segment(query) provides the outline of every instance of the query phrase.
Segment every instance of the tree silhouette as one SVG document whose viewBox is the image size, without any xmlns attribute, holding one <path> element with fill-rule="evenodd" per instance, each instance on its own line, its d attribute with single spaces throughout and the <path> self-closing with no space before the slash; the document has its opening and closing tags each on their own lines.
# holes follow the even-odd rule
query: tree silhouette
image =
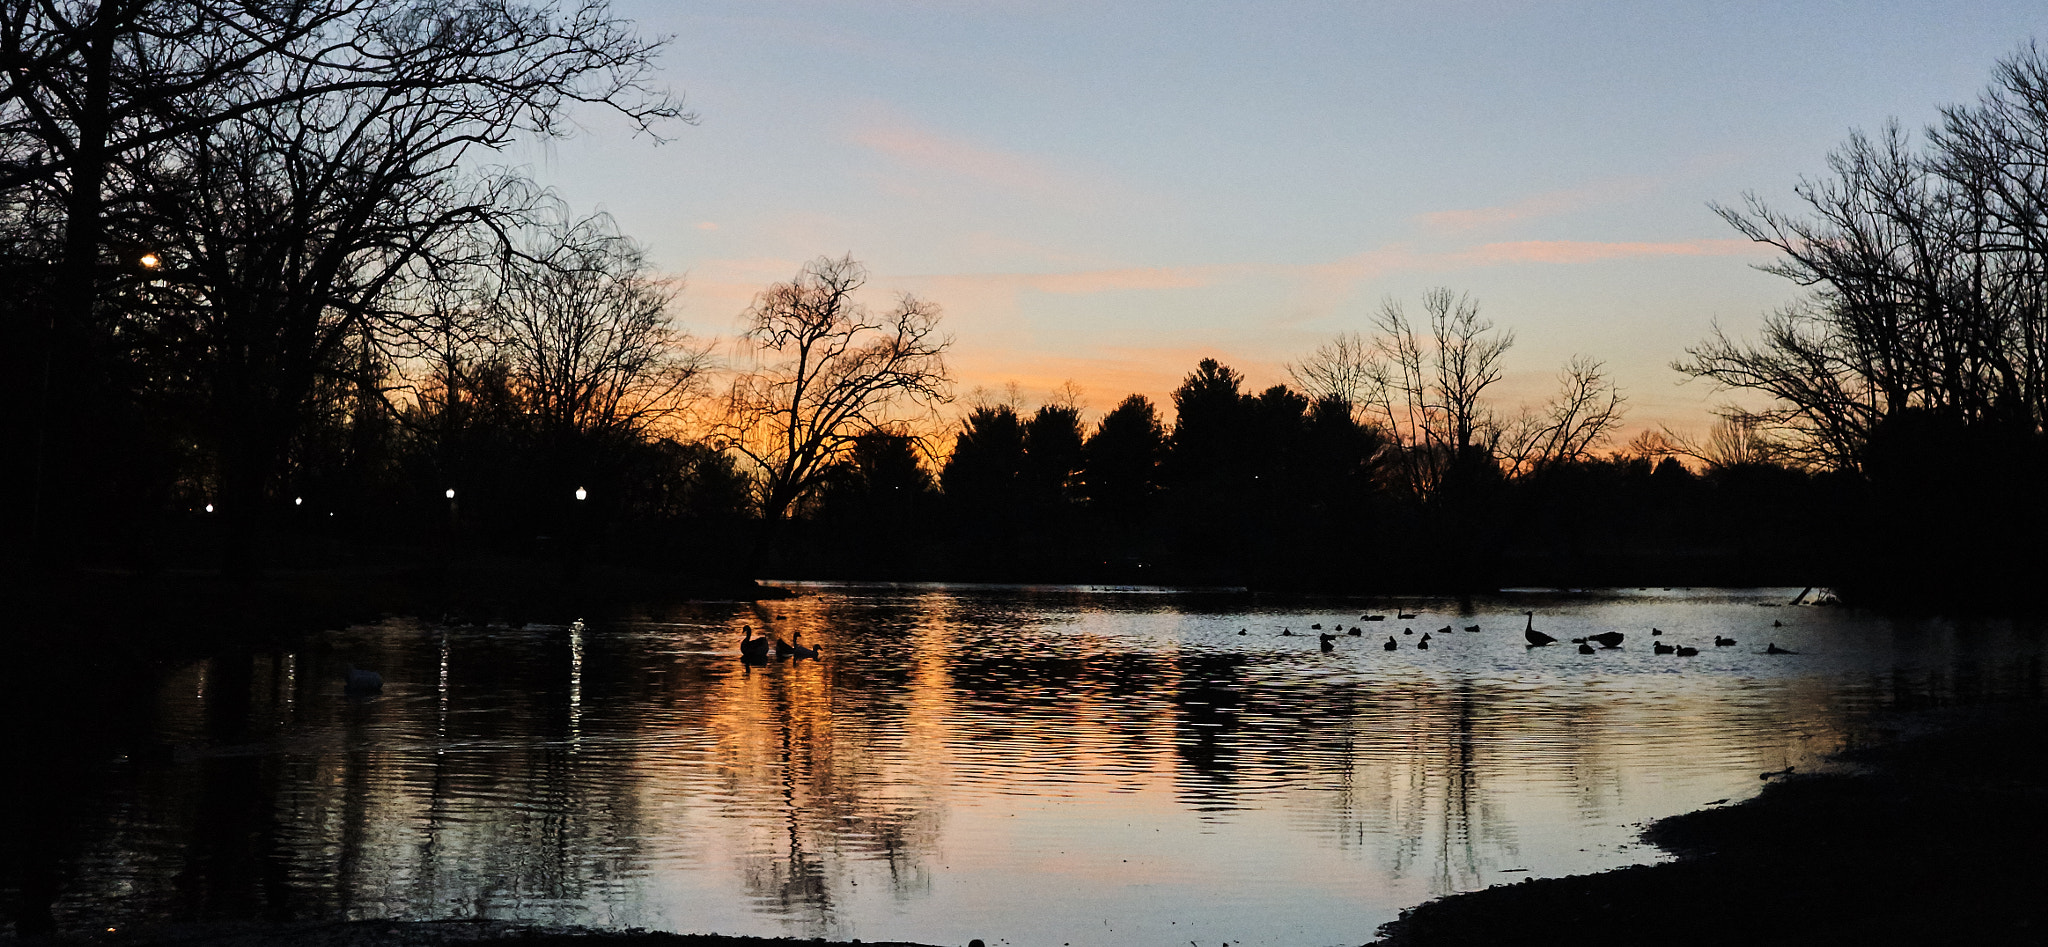
<svg viewBox="0 0 2048 947">
<path fill-rule="evenodd" d="M 791 282 L 775 284 L 757 296 L 748 313 L 744 340 L 752 346 L 753 364 L 734 375 L 715 431 L 756 465 L 761 481 L 759 504 L 765 530 L 756 557 L 764 552 L 793 505 L 819 487 L 832 464 L 845 457 L 861 434 L 890 426 L 916 413 L 928 411 L 950 399 L 950 382 L 943 357 L 951 339 L 938 332 L 939 307 L 905 293 L 887 313 L 874 314 L 854 297 L 867 280 L 867 272 L 848 255 L 838 259 L 820 258 L 806 265 Z"/>
</svg>

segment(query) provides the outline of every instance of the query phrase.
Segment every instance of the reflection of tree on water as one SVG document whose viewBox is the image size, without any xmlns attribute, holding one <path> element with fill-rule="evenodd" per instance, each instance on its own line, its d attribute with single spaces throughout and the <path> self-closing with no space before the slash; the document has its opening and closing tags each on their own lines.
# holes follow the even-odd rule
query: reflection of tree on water
<svg viewBox="0 0 2048 947">
<path fill-rule="evenodd" d="M 947 670 L 928 628 L 871 640 L 875 652 L 858 673 L 842 674 L 836 661 L 781 661 L 729 677 L 708 692 L 706 724 L 718 729 L 726 776 L 722 789 L 736 804 L 751 811 L 740 865 L 745 891 L 771 914 L 794 918 L 813 935 L 831 934 L 837 921 L 837 905 L 859 882 L 861 863 L 879 861 L 886 869 L 890 893 L 900 901 L 929 892 L 941 810 L 937 793 L 944 780 L 914 770 L 936 753 L 922 744 L 937 739 L 938 709 L 921 703 L 920 696 L 943 692 Z M 804 613 L 805 603 L 790 603 L 768 628 L 841 629 L 878 622 L 902 628 L 909 612 L 844 607 L 821 613 Z M 824 641 L 830 654 L 845 640 Z"/>
</svg>

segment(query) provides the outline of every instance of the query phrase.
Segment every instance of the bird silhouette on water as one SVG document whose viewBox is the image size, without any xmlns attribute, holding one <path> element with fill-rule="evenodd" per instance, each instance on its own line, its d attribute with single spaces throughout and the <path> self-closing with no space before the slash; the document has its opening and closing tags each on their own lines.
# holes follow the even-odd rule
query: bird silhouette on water
<svg viewBox="0 0 2048 947">
<path fill-rule="evenodd" d="M 767 637 L 754 637 L 750 624 L 743 627 L 744 634 L 740 647 L 742 659 L 747 662 L 762 662 L 766 660 L 771 642 Z"/>
<path fill-rule="evenodd" d="M 1717 635 L 1714 640 L 1715 646 L 1720 647 L 1731 646 L 1737 644 L 1736 639 Z"/>
<path fill-rule="evenodd" d="M 1463 630 L 1469 633 L 1477 633 L 1481 631 L 1481 626 L 1476 624 L 1473 625 L 1465 626 Z"/>
<path fill-rule="evenodd" d="M 1362 636 L 1362 630 L 1356 626 L 1352 626 L 1348 631 L 1348 636 Z"/>
<path fill-rule="evenodd" d="M 1697 648 L 1689 646 L 1679 646 L 1676 650 L 1676 656 L 1683 657 L 1690 657 L 1695 656 L 1699 653 Z"/>
<path fill-rule="evenodd" d="M 1797 652 L 1781 648 L 1773 642 L 1768 645 L 1765 653 L 1773 655 L 1790 654 L 1797 654 Z"/>
<path fill-rule="evenodd" d="M 1397 640 L 1390 635 L 1383 647 L 1384 650 L 1389 651 L 1397 650 L 1398 646 Z"/>
<path fill-rule="evenodd" d="M 1653 653 L 1658 654 L 1672 654 L 1676 649 L 1671 645 L 1659 642 L 1653 643 Z"/>
<path fill-rule="evenodd" d="M 1319 644 L 1322 651 L 1327 653 L 1334 651 L 1334 644 L 1335 634 L 1323 633 L 1319 637 Z"/>
<path fill-rule="evenodd" d="M 1533 628 L 1533 611 L 1525 612 L 1528 617 L 1525 627 L 1525 638 L 1531 647 L 1547 645 L 1556 642 L 1556 638 Z"/>
<path fill-rule="evenodd" d="M 1625 637 L 1623 633 L 1615 632 L 1609 632 L 1572 639 L 1574 643 L 1582 644 L 1591 643 L 1598 644 L 1602 647 L 1611 649 L 1619 647 Z"/>
<path fill-rule="evenodd" d="M 794 658 L 803 659 L 807 658 L 814 659 L 818 657 L 819 651 L 816 646 L 806 646 L 801 641 L 802 630 L 798 630 L 792 636 L 792 651 Z"/>
<path fill-rule="evenodd" d="M 1418 641 L 1417 646 L 1418 650 L 1427 650 L 1432 636 L 1426 632 Z"/>
<path fill-rule="evenodd" d="M 1578 646 L 1578 652 L 1582 654 L 1594 654 L 1597 650 L 1590 644 L 1580 640 Z"/>
</svg>

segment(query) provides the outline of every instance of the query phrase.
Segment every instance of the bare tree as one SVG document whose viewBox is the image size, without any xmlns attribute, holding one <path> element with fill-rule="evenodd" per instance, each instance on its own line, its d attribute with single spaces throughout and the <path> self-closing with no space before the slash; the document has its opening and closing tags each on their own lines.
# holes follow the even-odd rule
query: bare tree
<svg viewBox="0 0 2048 947">
<path fill-rule="evenodd" d="M 1286 369 L 1295 386 L 1315 402 L 1334 396 L 1353 406 L 1366 404 L 1375 376 L 1373 365 L 1378 353 L 1371 339 L 1362 333 L 1353 331 L 1341 333 L 1315 349 L 1300 361 L 1287 363 Z"/>
<path fill-rule="evenodd" d="M 541 431 L 556 434 L 640 434 L 683 411 L 685 399 L 705 368 L 708 351 L 669 325 L 667 311 L 678 289 L 650 275 L 642 251 L 614 230 L 608 217 L 544 224 L 525 253 L 507 258 L 488 306 L 527 412 Z"/>
<path fill-rule="evenodd" d="M 1423 295 L 1427 334 L 1416 326 L 1398 300 L 1385 301 L 1374 321 L 1379 333 L 1372 343 L 1372 356 L 1364 362 L 1367 374 L 1363 404 L 1375 424 L 1384 428 L 1399 447 L 1397 460 L 1409 488 L 1422 497 L 1436 494 L 1453 465 L 1483 452 L 1490 457 L 1498 437 L 1498 426 L 1484 403 L 1484 392 L 1502 377 L 1502 358 L 1513 343 L 1513 332 L 1495 332 L 1492 323 L 1480 318 L 1478 302 L 1439 287 Z"/>
<path fill-rule="evenodd" d="M 1728 407 L 1722 410 L 1703 442 L 1690 435 L 1666 428 L 1642 431 L 1629 445 L 1628 453 L 1645 457 L 1688 457 L 1712 469 L 1751 465 L 1780 464 L 1787 458 L 1784 445 L 1770 435 L 1768 422 L 1748 412 Z"/>
<path fill-rule="evenodd" d="M 1498 451 L 1510 474 L 1520 475 L 1545 464 L 1574 462 L 1590 458 L 1594 447 L 1604 442 L 1622 422 L 1625 399 L 1605 371 L 1602 363 L 1587 356 L 1575 356 L 1558 375 L 1559 391 L 1540 412 L 1529 412 L 1505 426 Z"/>
<path fill-rule="evenodd" d="M 717 434 L 757 466 L 761 478 L 759 508 L 770 532 L 799 500 L 818 487 L 831 465 L 853 448 L 855 439 L 867 431 L 891 428 L 950 399 L 950 382 L 943 356 L 952 341 L 938 331 L 939 306 L 906 293 L 885 313 L 875 314 L 854 297 L 867 280 L 867 271 L 850 257 L 820 258 L 806 265 L 791 282 L 775 284 L 759 294 L 745 316 L 748 324 L 742 340 L 752 346 L 752 365 L 736 373 L 727 394 L 725 414 L 715 427 Z"/>
</svg>

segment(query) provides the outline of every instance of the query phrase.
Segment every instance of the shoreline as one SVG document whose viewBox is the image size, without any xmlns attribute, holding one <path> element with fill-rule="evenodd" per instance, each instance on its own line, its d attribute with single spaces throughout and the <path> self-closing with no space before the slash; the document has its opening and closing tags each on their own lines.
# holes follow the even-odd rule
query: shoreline
<svg viewBox="0 0 2048 947">
<path fill-rule="evenodd" d="M 2048 829 L 2048 707 L 2038 701 L 1946 709 L 1902 719 L 1902 739 L 1837 753 L 1835 771 L 1772 780 L 1759 795 L 1737 804 L 1689 812 L 1650 823 L 1643 838 L 1677 856 L 1675 861 L 1584 875 L 1526 880 L 1425 902 L 1383 926 L 1368 947 L 1432 947 L 1473 944 L 1573 945 L 1884 944 L 2040 944 L 2048 941 L 2048 863 L 2037 848 Z"/>
</svg>

